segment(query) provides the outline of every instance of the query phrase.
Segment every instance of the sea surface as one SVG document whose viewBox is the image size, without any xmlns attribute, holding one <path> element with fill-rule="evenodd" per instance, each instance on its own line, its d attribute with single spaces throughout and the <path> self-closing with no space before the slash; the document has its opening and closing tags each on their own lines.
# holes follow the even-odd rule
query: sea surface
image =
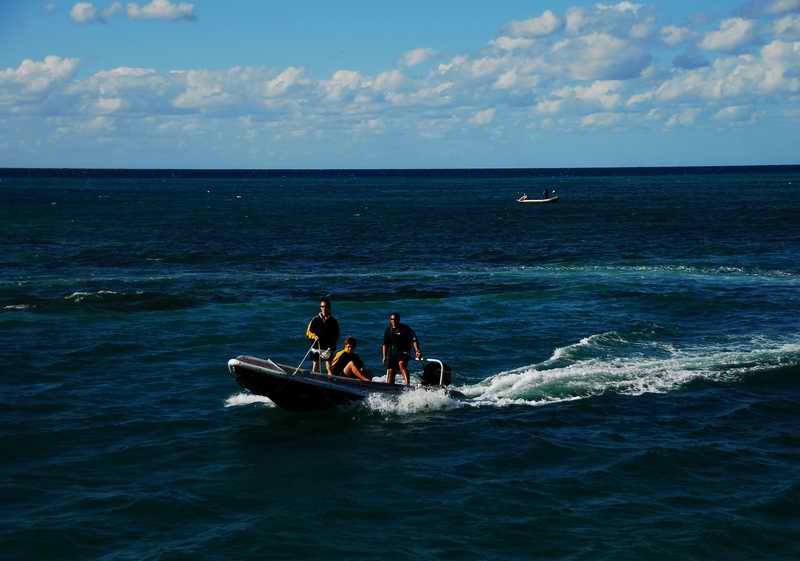
<svg viewBox="0 0 800 561">
<path fill-rule="evenodd" d="M 240 559 L 491 560 L 800 560 L 800 167 L 562 170 L 225 172 L 0 170 L 0 558 L 12 560 L 236 560 Z M 380 375 L 379 347 L 390 311 L 416 330 L 426 354 L 451 365 L 462 400 L 433 391 L 326 412 L 293 414 L 239 388 L 225 367 L 228 359 L 244 353 L 296 365 L 309 347 L 303 333 L 322 296 L 329 295 L 344 335 L 354 335 L 367 366 Z M 558 189 L 558 204 L 519 205 L 518 195 L 538 196 L 544 188 Z"/>
</svg>

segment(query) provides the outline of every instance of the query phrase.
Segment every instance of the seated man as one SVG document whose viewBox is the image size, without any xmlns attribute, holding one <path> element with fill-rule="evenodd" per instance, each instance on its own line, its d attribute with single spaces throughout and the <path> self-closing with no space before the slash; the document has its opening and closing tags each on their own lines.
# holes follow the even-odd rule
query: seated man
<svg viewBox="0 0 800 561">
<path fill-rule="evenodd" d="M 364 368 L 363 362 L 355 350 L 357 344 L 354 337 L 346 337 L 344 341 L 344 349 L 338 352 L 331 361 L 331 371 L 334 376 L 352 377 L 360 380 L 370 382 L 371 378 Z"/>
</svg>

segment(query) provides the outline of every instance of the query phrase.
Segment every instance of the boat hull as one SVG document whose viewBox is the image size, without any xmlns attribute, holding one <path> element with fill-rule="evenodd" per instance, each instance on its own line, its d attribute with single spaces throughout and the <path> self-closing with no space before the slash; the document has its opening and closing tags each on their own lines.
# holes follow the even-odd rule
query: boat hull
<svg viewBox="0 0 800 561">
<path fill-rule="evenodd" d="M 280 407 L 292 411 L 311 411 L 328 409 L 358 402 L 371 395 L 398 396 L 407 391 L 414 391 L 410 387 L 379 382 L 365 382 L 354 379 L 315 374 L 305 370 L 299 370 L 294 374 L 294 368 L 276 364 L 271 361 L 249 356 L 240 356 L 227 362 L 229 370 L 241 387 L 255 394 L 267 397 Z"/>
<path fill-rule="evenodd" d="M 558 202 L 559 198 L 558 196 L 554 196 L 546 199 L 518 199 L 517 202 L 524 204 L 541 204 L 554 203 Z"/>
</svg>

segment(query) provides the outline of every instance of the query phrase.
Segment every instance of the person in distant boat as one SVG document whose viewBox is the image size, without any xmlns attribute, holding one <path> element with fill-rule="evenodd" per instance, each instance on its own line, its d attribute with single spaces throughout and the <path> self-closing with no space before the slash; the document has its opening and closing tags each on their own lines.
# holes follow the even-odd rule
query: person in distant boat
<svg viewBox="0 0 800 561">
<path fill-rule="evenodd" d="M 385 331 L 382 352 L 383 362 L 387 368 L 387 383 L 393 384 L 396 370 L 399 369 L 406 385 L 410 385 L 410 378 L 407 367 L 407 363 L 411 356 L 412 348 L 415 352 L 415 356 L 418 361 L 422 358 L 422 352 L 415 332 L 407 325 L 400 323 L 400 317 L 398 313 L 391 313 L 389 317 L 389 325 Z"/>
<path fill-rule="evenodd" d="M 543 192 L 543 199 L 548 199 L 549 197 L 549 189 L 547 188 L 545 188 Z"/>
<path fill-rule="evenodd" d="M 357 344 L 355 337 L 347 336 L 344 341 L 344 348 L 335 355 L 331 362 L 331 370 L 328 375 L 356 378 L 363 381 L 370 382 L 371 377 L 364 367 L 363 362 L 360 357 L 355 351 Z"/>
<path fill-rule="evenodd" d="M 527 194 L 523 193 L 523 195 L 517 200 L 520 201 L 524 201 L 528 199 Z"/>
<path fill-rule="evenodd" d="M 329 298 L 323 297 L 320 301 L 320 313 L 313 318 L 309 323 L 307 327 L 306 336 L 317 343 L 315 345 L 319 353 L 313 355 L 313 362 L 312 371 L 320 373 L 320 361 L 325 360 L 327 373 L 331 374 L 331 356 L 335 350 L 340 336 L 340 331 L 338 321 L 333 317 L 331 303 Z"/>
</svg>

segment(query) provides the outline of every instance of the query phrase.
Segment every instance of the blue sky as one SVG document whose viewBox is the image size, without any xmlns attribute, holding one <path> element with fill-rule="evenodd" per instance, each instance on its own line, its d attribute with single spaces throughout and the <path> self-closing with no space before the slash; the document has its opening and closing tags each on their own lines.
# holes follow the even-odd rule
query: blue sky
<svg viewBox="0 0 800 561">
<path fill-rule="evenodd" d="M 293 3 L 147 0 L 137 2 L 13 1 L 0 2 L 0 167 L 301 168 L 581 167 L 598 166 L 777 164 L 800 162 L 800 0 L 713 1 L 698 2 L 570 1 L 461 2 L 436 0 L 390 3 L 361 0 L 341 2 L 297 0 Z"/>
</svg>

